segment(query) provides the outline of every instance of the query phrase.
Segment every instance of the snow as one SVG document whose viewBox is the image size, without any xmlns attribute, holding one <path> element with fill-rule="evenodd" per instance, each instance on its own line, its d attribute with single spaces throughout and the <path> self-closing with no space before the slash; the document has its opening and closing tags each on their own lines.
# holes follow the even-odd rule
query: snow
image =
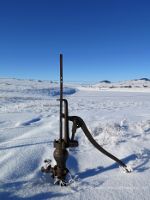
<svg viewBox="0 0 150 200">
<path fill-rule="evenodd" d="M 97 90 L 114 91 L 131 92 L 150 92 L 150 79 L 144 78 L 140 79 L 131 80 L 116 82 L 112 83 L 108 81 L 103 81 L 99 83 L 92 85 L 91 84 L 91 89 Z"/>
<path fill-rule="evenodd" d="M 52 83 L 46 81 L 8 79 L 0 79 L 0 173 L 0 199 L 5 200 L 11 199 L 17 200 L 21 199 L 28 200 L 61 199 L 76 200 L 80 199 L 109 200 L 113 199 L 118 200 L 134 199 L 139 200 L 150 200 L 150 187 L 149 183 L 150 175 L 150 152 L 149 148 L 150 144 L 150 95 L 149 88 L 143 87 L 143 80 L 135 81 L 137 85 L 131 88 L 123 88 L 117 87 L 118 91 L 114 91 L 114 88 L 99 88 L 99 86 L 92 85 L 86 86 L 65 84 L 65 98 L 67 98 L 69 103 L 69 114 L 80 116 L 85 121 L 95 140 L 107 150 L 118 157 L 134 170 L 128 174 L 123 172 L 116 163 L 95 149 L 85 136 L 83 132 L 79 129 L 76 136 L 79 142 L 79 147 L 75 148 L 69 149 L 69 157 L 67 164 L 74 179 L 73 183 L 66 187 L 61 187 L 53 184 L 52 178 L 48 175 L 41 173 L 40 169 L 45 159 L 53 159 L 53 143 L 54 139 L 58 139 L 59 131 L 59 102 L 57 100 L 59 92 L 57 83 Z M 72 124 L 70 122 L 70 130 Z"/>
</svg>

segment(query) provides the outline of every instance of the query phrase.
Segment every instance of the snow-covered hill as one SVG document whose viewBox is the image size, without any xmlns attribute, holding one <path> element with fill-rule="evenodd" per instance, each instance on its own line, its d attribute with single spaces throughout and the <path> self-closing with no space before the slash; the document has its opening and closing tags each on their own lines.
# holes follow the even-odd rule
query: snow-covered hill
<svg viewBox="0 0 150 200">
<path fill-rule="evenodd" d="M 150 79 L 146 78 L 140 78 L 142 79 L 129 80 L 125 81 L 115 82 L 111 83 L 111 82 L 107 80 L 101 81 L 99 83 L 92 85 L 92 88 L 101 90 L 105 90 L 122 91 L 139 91 L 148 92 L 146 91 L 150 92 Z"/>
<path fill-rule="evenodd" d="M 150 200 L 150 185 L 149 187 L 150 171 L 150 94 L 147 88 L 141 85 L 148 83 L 146 80 L 128 81 L 129 85 L 139 86 L 138 92 L 131 92 L 131 88 L 125 88 L 127 92 L 117 92 L 110 88 L 110 91 L 99 89 L 99 85 L 89 86 L 85 87 L 81 86 L 65 84 L 65 96 L 68 100 L 69 104 L 69 111 L 70 115 L 76 115 L 82 117 L 85 121 L 94 138 L 106 149 L 124 161 L 125 163 L 133 168 L 133 172 L 129 174 L 123 173 L 119 166 L 107 157 L 97 151 L 87 139 L 82 131 L 79 129 L 77 133 L 77 138 L 79 142 L 79 147 L 74 149 L 69 149 L 69 158 L 67 164 L 73 177 L 77 176 L 73 183 L 67 187 L 62 187 L 54 185 L 50 176 L 41 173 L 40 169 L 45 158 L 53 158 L 53 141 L 58 138 L 59 132 L 59 103 L 57 100 L 59 91 L 57 83 L 50 83 L 50 81 L 20 80 L 14 79 L 0 79 L 0 178 L 0 199 L 5 200 L 11 199 L 14 200 L 37 200 L 54 199 L 58 200 L 62 199 L 75 200 L 83 199 L 90 200 L 107 200 L 131 200 Z M 116 84 L 121 88 L 122 82 Z M 142 88 L 143 93 L 139 92 Z"/>
</svg>

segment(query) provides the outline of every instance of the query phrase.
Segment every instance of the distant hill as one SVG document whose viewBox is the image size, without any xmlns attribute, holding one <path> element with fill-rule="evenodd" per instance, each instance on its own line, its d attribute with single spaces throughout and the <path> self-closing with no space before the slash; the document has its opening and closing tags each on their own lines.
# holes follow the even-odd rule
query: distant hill
<svg viewBox="0 0 150 200">
<path fill-rule="evenodd" d="M 138 80 L 150 81 L 150 79 L 146 78 L 142 78 Z"/>
<path fill-rule="evenodd" d="M 110 84 L 112 82 L 108 80 L 103 80 L 99 82 L 102 83 L 106 83 Z"/>
<path fill-rule="evenodd" d="M 101 81 L 98 83 L 93 85 L 93 87 L 96 87 L 94 88 L 98 87 L 99 89 L 103 89 L 107 88 L 105 89 L 111 88 L 109 89 L 114 88 L 150 88 L 150 79 L 148 78 L 140 78 L 142 79 L 127 80 L 125 81 L 113 82 L 106 80 Z"/>
</svg>

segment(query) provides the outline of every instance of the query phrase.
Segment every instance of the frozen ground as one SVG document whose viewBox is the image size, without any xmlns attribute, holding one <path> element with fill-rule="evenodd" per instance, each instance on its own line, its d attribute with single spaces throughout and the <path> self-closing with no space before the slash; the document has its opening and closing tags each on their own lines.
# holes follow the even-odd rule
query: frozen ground
<svg viewBox="0 0 150 200">
<path fill-rule="evenodd" d="M 53 140 L 58 138 L 59 130 L 59 102 L 57 101 L 58 87 L 56 83 L 51 84 L 47 81 L 18 80 L 14 79 L 0 79 L 0 200 L 6 200 L 10 199 L 15 200 L 29 200 L 60 199 L 76 200 L 80 199 L 109 200 L 150 200 L 150 184 L 149 186 L 150 175 L 150 94 L 147 88 L 138 88 L 138 92 L 131 92 L 130 88 L 127 92 L 105 91 L 99 90 L 74 86 L 66 86 L 64 91 L 69 102 L 69 114 L 79 116 L 83 118 L 94 137 L 103 147 L 121 159 L 128 165 L 133 168 L 133 172 L 129 174 L 124 173 L 114 162 L 104 155 L 98 152 L 87 139 L 80 128 L 77 133 L 77 137 L 79 142 L 79 147 L 74 149 L 69 150 L 68 168 L 71 169 L 72 176 L 78 176 L 74 183 L 66 187 L 62 187 L 54 185 L 50 177 L 41 173 L 40 169 L 45 158 L 51 158 L 54 150 L 53 145 Z"/>
</svg>

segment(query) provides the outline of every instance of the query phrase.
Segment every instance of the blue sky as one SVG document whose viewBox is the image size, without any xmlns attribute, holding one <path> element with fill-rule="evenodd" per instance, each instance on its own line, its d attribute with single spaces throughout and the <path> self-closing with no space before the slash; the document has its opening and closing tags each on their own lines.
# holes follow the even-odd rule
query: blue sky
<svg viewBox="0 0 150 200">
<path fill-rule="evenodd" d="M 107 79 L 114 81 L 146 77 L 150 78 L 150 0 L 0 0 L 0 77 L 7 77 L 28 78 L 54 80 L 59 78 L 59 52 L 63 53 L 64 57 L 64 79 L 67 81 L 97 81 Z"/>
</svg>

